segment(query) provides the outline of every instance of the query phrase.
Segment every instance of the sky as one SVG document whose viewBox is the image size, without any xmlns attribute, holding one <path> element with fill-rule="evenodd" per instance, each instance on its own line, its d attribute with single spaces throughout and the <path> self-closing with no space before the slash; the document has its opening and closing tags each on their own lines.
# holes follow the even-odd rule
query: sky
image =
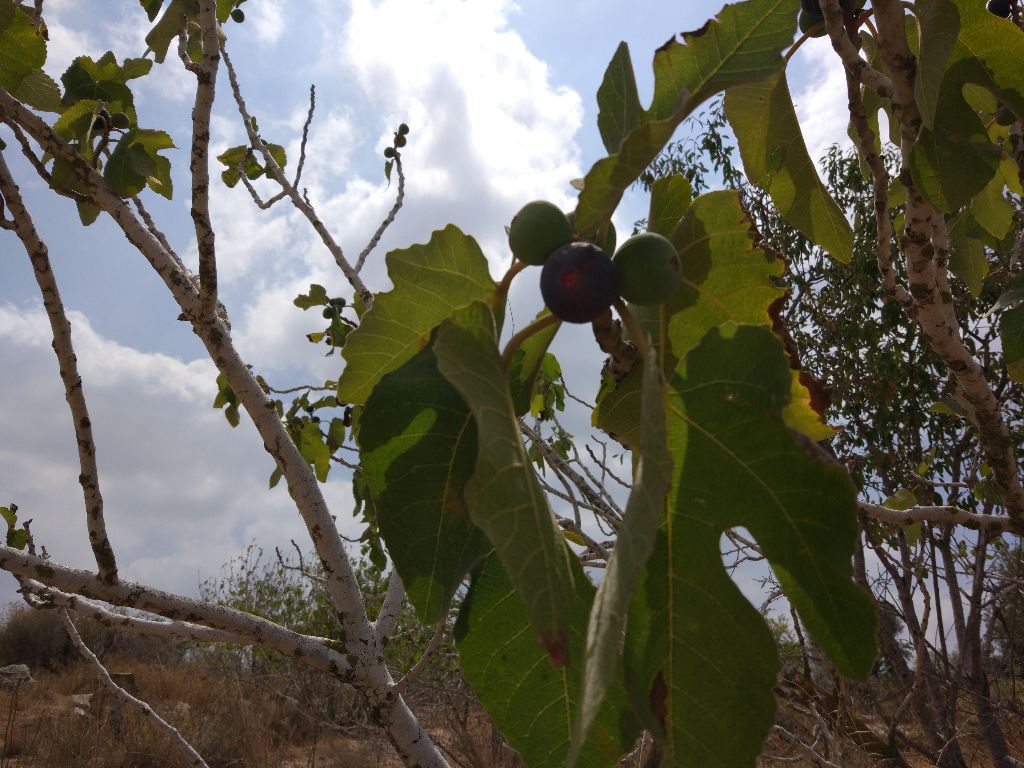
<svg viewBox="0 0 1024 768">
<path fill-rule="evenodd" d="M 511 263 L 503 228 L 526 200 L 548 199 L 569 210 L 575 194 L 569 184 L 605 154 L 596 128 L 595 94 L 606 65 L 621 39 L 630 45 L 643 103 L 650 99 L 652 51 L 678 32 L 697 29 L 722 6 L 718 1 L 649 2 L 502 0 L 248 0 L 245 23 L 228 25 L 228 46 L 249 105 L 266 139 L 285 145 L 294 164 L 311 82 L 317 86 L 317 104 L 303 181 L 318 212 L 350 257 L 358 253 L 394 201 L 383 175 L 383 151 L 400 121 L 412 128 L 403 156 L 407 176 L 406 205 L 366 265 L 363 275 L 373 291 L 389 288 L 382 257 L 390 249 L 428 241 L 431 232 L 451 222 L 478 240 L 497 279 Z M 69 200 L 55 197 L 19 157 L 7 152 L 37 226 L 47 245 L 68 311 L 93 424 L 108 529 L 123 578 L 190 595 L 252 540 L 266 548 L 309 540 L 283 486 L 267 490 L 272 463 L 247 417 L 233 430 L 213 404 L 216 372 L 156 274 L 105 217 L 83 229 Z M 51 335 L 26 255 L 13 234 L 0 232 L 0 504 L 15 502 L 55 561 L 92 570 L 72 427 L 51 345 Z M 305 342 L 304 335 L 321 327 L 319 313 L 302 313 L 291 300 L 315 281 L 337 296 L 351 293 L 329 254 L 299 214 L 282 205 L 260 212 L 242 189 L 223 187 L 214 161 L 211 212 L 217 236 L 221 296 L 232 318 L 234 339 L 244 358 L 276 388 L 337 378 L 341 362 Z M 169 131 L 180 149 L 170 152 L 176 193 L 172 202 L 148 193 L 144 201 L 178 252 L 194 265 L 196 252 L 188 207 L 187 151 L 194 80 L 172 54 L 145 79 L 133 81 L 141 125 Z M 149 22 L 137 3 L 120 0 L 46 0 L 50 40 L 46 70 L 57 79 L 77 54 L 140 56 Z M 833 141 L 845 141 L 845 89 L 841 70 L 827 43 L 817 39 L 802 47 L 790 65 L 791 86 L 811 153 L 818 157 Z M 586 325 L 562 330 L 555 347 L 572 393 L 593 400 L 601 361 Z M 244 134 L 224 79 L 213 114 L 211 157 L 243 141 Z M 334 469 L 324 491 L 345 536 L 358 536 L 349 476 Z M 530 272 L 512 288 L 512 322 L 518 326 L 542 307 Z M 641 196 L 630 192 L 615 217 L 620 238 L 647 209 Z M 16 598 L 14 578 L 0 572 L 0 604 Z M 569 430 L 586 433 L 586 414 L 567 414 Z"/>
</svg>

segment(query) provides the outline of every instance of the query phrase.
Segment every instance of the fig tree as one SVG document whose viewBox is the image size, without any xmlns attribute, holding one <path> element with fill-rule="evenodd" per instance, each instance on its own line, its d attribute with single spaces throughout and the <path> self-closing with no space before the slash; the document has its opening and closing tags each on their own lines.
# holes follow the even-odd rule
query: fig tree
<svg viewBox="0 0 1024 768">
<path fill-rule="evenodd" d="M 614 255 L 613 263 L 618 293 L 628 302 L 642 306 L 652 306 L 664 303 L 678 291 L 682 278 L 681 262 L 676 249 L 668 239 L 656 233 L 644 232 L 629 238 Z"/>
<path fill-rule="evenodd" d="M 528 264 L 535 265 L 543 265 L 551 253 L 572 240 L 572 230 L 569 221 L 558 207 L 546 201 L 532 201 L 524 206 L 513 219 L 509 228 L 509 244 L 514 257 Z"/>
<path fill-rule="evenodd" d="M 546 305 L 555 316 L 564 321 L 576 323 L 591 322 L 600 316 L 617 297 L 615 270 L 610 257 L 600 247 L 588 242 L 574 242 L 562 246 L 552 252 L 544 264 L 540 282 L 541 292 Z"/>
</svg>

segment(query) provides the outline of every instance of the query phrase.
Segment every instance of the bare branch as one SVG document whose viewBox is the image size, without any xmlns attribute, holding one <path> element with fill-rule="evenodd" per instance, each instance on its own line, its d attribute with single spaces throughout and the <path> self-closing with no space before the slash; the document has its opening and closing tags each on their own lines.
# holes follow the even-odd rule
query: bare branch
<svg viewBox="0 0 1024 768">
<path fill-rule="evenodd" d="M 398 184 L 396 200 L 389 212 L 377 229 L 366 246 L 358 257 L 355 267 L 357 273 L 362 269 L 367 257 L 376 246 L 387 227 L 394 222 L 397 214 L 403 205 L 405 192 L 405 178 L 400 154 L 396 152 L 393 163 L 398 175 Z"/>
<path fill-rule="evenodd" d="M 261 153 L 268 176 L 276 181 L 287 194 L 292 203 L 306 218 L 320 237 L 341 270 L 366 307 L 372 306 L 373 295 L 363 282 L 357 271 L 347 260 L 340 246 L 323 223 L 311 205 L 287 179 L 266 145 L 253 128 L 252 118 L 247 109 L 233 65 L 225 47 L 221 45 L 221 52 L 228 72 L 231 89 L 251 146 Z"/>
<path fill-rule="evenodd" d="M 192 183 L 191 192 L 191 213 L 196 233 L 199 258 L 200 296 L 204 321 L 209 322 L 216 317 L 218 305 L 218 286 L 214 229 L 211 222 L 209 208 L 209 159 L 210 119 L 215 96 L 215 88 L 220 56 L 215 0 L 201 0 L 199 14 L 203 52 L 202 63 L 194 68 L 187 66 L 196 76 L 197 85 L 192 116 L 192 132 L 190 170 Z"/>
<path fill-rule="evenodd" d="M 447 623 L 447 616 L 438 622 L 432 637 L 423 654 L 404 676 L 395 683 L 394 690 L 398 693 L 402 693 L 412 681 L 416 679 L 429 664 L 435 655 L 442 642 Z"/>
<path fill-rule="evenodd" d="M 983 529 L 995 532 L 1006 532 L 1012 530 L 1013 522 L 1009 517 L 974 513 L 953 506 L 915 506 L 905 510 L 895 510 L 865 501 L 859 501 L 858 505 L 861 511 L 871 518 L 885 523 L 904 526 L 924 522 L 939 524 L 958 524 L 976 530 Z"/>
<path fill-rule="evenodd" d="M 138 711 L 165 733 L 192 765 L 202 768 L 208 768 L 207 764 L 176 728 L 162 718 L 145 702 L 137 698 L 115 683 L 106 669 L 96 656 L 83 641 L 67 611 L 62 609 L 60 614 L 71 640 L 83 657 L 95 667 L 102 683 L 120 699 Z"/>
<path fill-rule="evenodd" d="M 401 578 L 396 570 L 392 570 L 384 600 L 377 618 L 373 625 L 374 632 L 379 642 L 391 636 L 394 631 L 406 594 L 404 585 Z"/>
<path fill-rule="evenodd" d="M 0 544 L 0 568 L 20 577 L 31 579 L 65 593 L 103 601 L 113 605 L 135 608 L 172 619 L 212 627 L 247 639 L 251 642 L 300 660 L 312 667 L 331 674 L 346 682 L 351 682 L 352 672 L 346 656 L 328 646 L 329 641 L 300 634 L 265 619 L 224 606 L 166 592 L 123 580 L 113 583 L 106 582 L 89 572 L 71 568 Z"/>
<path fill-rule="evenodd" d="M 67 317 L 45 244 L 39 237 L 30 214 L 25 205 L 4 158 L 0 154 L 0 193 L 13 217 L 13 228 L 29 257 L 53 335 L 53 349 L 56 356 L 74 428 L 80 468 L 79 482 L 82 488 L 89 540 L 101 579 L 108 582 L 116 581 L 118 577 L 116 560 L 106 529 L 92 426 L 72 340 L 71 325 Z"/>
</svg>

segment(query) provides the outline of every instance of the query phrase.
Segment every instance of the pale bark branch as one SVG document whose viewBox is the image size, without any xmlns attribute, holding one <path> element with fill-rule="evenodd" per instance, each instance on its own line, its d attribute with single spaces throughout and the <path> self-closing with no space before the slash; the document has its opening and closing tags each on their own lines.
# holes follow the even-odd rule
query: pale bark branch
<svg viewBox="0 0 1024 768">
<path fill-rule="evenodd" d="M 218 305 L 218 287 L 215 242 L 215 234 L 210 217 L 209 204 L 209 162 L 210 118 L 215 96 L 216 80 L 220 57 L 215 0 L 201 0 L 199 14 L 203 54 L 201 65 L 192 70 L 196 74 L 197 86 L 192 115 L 192 132 L 190 166 L 191 180 L 191 215 L 195 228 L 199 258 L 200 298 L 204 321 L 208 322 L 216 316 Z"/>
<path fill-rule="evenodd" d="M 170 593 L 124 580 L 109 584 L 90 572 L 72 568 L 0 544 L 0 568 L 20 577 L 30 579 L 63 592 L 106 602 L 113 605 L 135 608 L 172 619 L 214 628 L 246 638 L 251 642 L 300 660 L 312 667 L 330 673 L 345 682 L 351 682 L 352 670 L 345 655 L 328 646 L 326 641 L 297 633 L 268 620 L 224 606 Z"/>
<path fill-rule="evenodd" d="M 335 260 L 345 277 L 367 307 L 372 305 L 373 295 L 363 282 L 357 271 L 344 255 L 343 251 L 308 201 L 302 196 L 297 188 L 287 179 L 266 145 L 253 128 L 252 119 L 242 95 L 237 76 L 226 48 L 222 46 L 221 51 L 228 74 L 231 90 L 233 95 L 251 146 L 261 154 L 268 176 L 276 181 L 287 194 L 295 207 L 309 222 Z"/>
<path fill-rule="evenodd" d="M 393 569 L 390 577 L 381 608 L 374 624 L 374 631 L 379 643 L 393 634 L 406 594 L 404 584 L 397 571 Z"/>
<path fill-rule="evenodd" d="M 858 504 L 861 512 L 880 522 L 896 525 L 908 525 L 925 522 L 940 524 L 957 524 L 976 530 L 983 529 L 995 532 L 1006 532 L 1012 530 L 1013 522 L 1010 517 L 975 513 L 951 506 L 915 506 L 905 510 L 895 510 L 865 501 L 859 501 Z"/>
<path fill-rule="evenodd" d="M 60 614 L 71 640 L 83 657 L 94 666 L 102 683 L 117 697 L 142 714 L 169 738 L 192 765 L 201 768 L 208 768 L 207 764 L 176 728 L 158 715 L 149 704 L 134 696 L 114 682 L 105 667 L 83 641 L 67 611 L 62 609 Z"/>
<path fill-rule="evenodd" d="M 118 579 L 116 559 L 106 529 L 92 426 L 72 340 L 72 331 L 51 265 L 47 246 L 40 238 L 4 158 L 0 154 L 0 195 L 13 218 L 13 230 L 20 240 L 29 258 L 53 335 L 52 347 L 57 358 L 59 371 L 72 419 L 80 467 L 79 482 L 82 488 L 89 540 L 101 579 L 110 583 Z"/>
<path fill-rule="evenodd" d="M 843 62 L 847 71 L 858 83 L 870 88 L 884 98 L 890 98 L 893 92 L 893 85 L 887 76 L 874 68 L 860 56 L 858 49 L 851 40 L 845 24 L 844 13 L 839 4 L 839 0 L 819 0 L 832 46 Z"/>
<path fill-rule="evenodd" d="M 405 190 L 405 177 L 400 155 L 397 151 L 393 161 L 398 177 L 397 193 L 395 202 L 387 215 L 357 258 L 355 269 L 357 273 L 361 271 L 368 256 L 377 245 L 384 232 L 394 221 L 404 202 Z"/>
</svg>

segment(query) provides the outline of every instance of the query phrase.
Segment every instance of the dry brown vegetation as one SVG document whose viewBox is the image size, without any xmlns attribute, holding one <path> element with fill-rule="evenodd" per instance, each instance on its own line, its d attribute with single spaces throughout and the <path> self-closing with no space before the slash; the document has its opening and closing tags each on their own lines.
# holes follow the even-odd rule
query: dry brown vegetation
<svg viewBox="0 0 1024 768">
<path fill-rule="evenodd" d="M 132 673 L 138 695 L 181 731 L 213 767 L 224 768 L 385 768 L 401 765 L 381 732 L 370 721 L 361 700 L 353 692 L 277 658 L 251 658 L 230 649 L 200 649 L 190 645 L 139 636 L 83 620 L 81 633 L 114 673 Z M 5 728 L 0 757 L 1 768 L 176 768 L 188 765 L 162 734 L 138 712 L 121 707 L 99 682 L 94 669 L 75 656 L 55 613 L 10 606 L 0 625 L 0 664 L 23 663 L 30 665 L 34 682 L 14 693 L 0 691 L 0 728 Z M 809 684 L 796 658 L 778 689 L 780 705 L 778 724 L 808 745 L 818 738 L 819 752 L 843 768 L 898 764 L 884 760 L 886 721 L 906 694 L 878 677 L 857 688 L 822 694 L 826 686 Z M 409 694 L 412 705 L 454 766 L 518 768 L 523 764 L 502 739 L 463 682 L 446 674 L 423 679 Z M 777 732 L 769 738 L 760 766 L 820 766 Z M 963 712 L 961 738 L 971 768 L 990 766 L 971 714 Z M 1005 729 L 1017 754 L 1024 754 L 1024 715 L 1020 707 L 1005 712 Z M 94 694 L 85 714 L 76 713 L 72 695 Z M 928 760 L 910 759 L 907 768 L 924 768 Z M 831 715 L 820 720 L 809 713 L 831 708 Z M 623 765 L 641 765 L 640 754 Z"/>
</svg>

